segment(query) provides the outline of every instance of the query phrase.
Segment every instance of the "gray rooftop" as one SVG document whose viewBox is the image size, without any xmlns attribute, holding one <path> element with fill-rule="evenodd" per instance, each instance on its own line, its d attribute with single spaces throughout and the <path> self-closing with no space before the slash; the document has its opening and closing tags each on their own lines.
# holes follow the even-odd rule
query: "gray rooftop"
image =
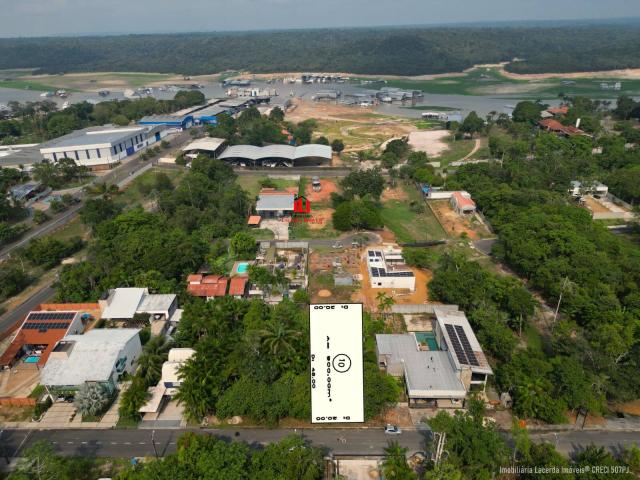
<svg viewBox="0 0 640 480">
<path fill-rule="evenodd" d="M 238 158 L 254 160 L 259 160 L 273 158 L 280 158 L 292 160 L 311 157 L 318 157 L 330 160 L 332 157 L 331 147 L 325 145 L 315 144 L 310 144 L 297 147 L 286 145 L 271 145 L 263 147 L 259 147 L 250 145 L 237 145 L 229 147 L 220 155 L 219 159 L 225 159 Z"/>
<path fill-rule="evenodd" d="M 137 312 L 144 313 L 160 313 L 168 311 L 178 296 L 175 294 L 150 294 L 143 297 L 141 302 L 138 307 Z"/>
<path fill-rule="evenodd" d="M 186 115 L 149 115 L 142 118 L 137 122 L 140 123 L 147 122 L 158 123 L 164 122 L 168 123 L 183 122 L 187 117 L 191 117 L 193 114 L 188 114 Z"/>
<path fill-rule="evenodd" d="M 261 212 L 259 211 L 293 210 L 295 195 L 291 193 L 284 193 L 280 194 L 272 194 L 260 195 L 256 207 L 256 211 Z"/>
<path fill-rule="evenodd" d="M 42 161 L 42 156 L 40 152 L 40 145 L 29 144 L 29 145 L 0 146 L 0 167 L 7 168 L 12 167 L 17 168 L 21 165 L 27 167 Z"/>
<path fill-rule="evenodd" d="M 10 188 L 10 192 L 12 197 L 17 200 L 22 200 L 32 192 L 39 189 L 42 184 L 38 182 L 30 182 L 23 184 L 15 186 Z"/>
<path fill-rule="evenodd" d="M 108 381 L 112 373 L 121 351 L 130 340 L 139 333 L 139 329 L 94 329 L 82 335 L 71 335 L 64 337 L 62 341 L 73 343 L 70 347 L 57 350 L 67 352 L 67 356 L 63 355 L 59 356 L 52 354 L 49 358 L 41 374 L 41 384 L 49 386 L 78 386 L 88 381 L 103 382 Z"/>
<path fill-rule="evenodd" d="M 451 363 L 448 352 L 444 351 L 420 351 L 415 337 L 411 332 L 406 334 L 376 334 L 376 340 L 379 353 L 390 357 L 390 362 L 400 362 L 404 367 L 406 385 L 410 396 L 424 398 L 465 398 L 466 391 Z"/>
<path fill-rule="evenodd" d="M 141 126 L 118 127 L 110 126 L 104 126 L 102 127 L 93 127 L 73 132 L 69 134 L 50 141 L 40 146 L 41 151 L 45 150 L 69 147 L 77 147 L 99 145 L 111 146 L 119 143 L 128 138 L 147 131 L 145 127 Z"/>
</svg>

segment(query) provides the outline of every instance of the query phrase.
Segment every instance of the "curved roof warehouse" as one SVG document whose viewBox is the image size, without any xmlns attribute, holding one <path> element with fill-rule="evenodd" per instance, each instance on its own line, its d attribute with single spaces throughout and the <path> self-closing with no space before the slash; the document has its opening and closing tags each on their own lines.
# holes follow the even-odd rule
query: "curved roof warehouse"
<svg viewBox="0 0 640 480">
<path fill-rule="evenodd" d="M 288 145 L 271 145 L 263 147 L 259 147 L 250 145 L 242 145 L 230 146 L 218 157 L 223 160 L 240 160 L 249 161 L 255 163 L 263 163 L 268 160 L 278 160 L 300 164 L 320 164 L 324 162 L 330 162 L 332 157 L 332 152 L 329 146 L 318 144 L 309 144 L 296 147 Z"/>
</svg>

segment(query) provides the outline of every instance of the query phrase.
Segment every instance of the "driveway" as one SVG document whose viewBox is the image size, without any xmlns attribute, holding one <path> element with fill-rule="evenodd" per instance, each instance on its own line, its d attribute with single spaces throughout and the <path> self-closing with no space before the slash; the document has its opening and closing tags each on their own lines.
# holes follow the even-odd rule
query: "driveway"
<svg viewBox="0 0 640 480">
<path fill-rule="evenodd" d="M 289 223 L 275 219 L 265 219 L 260 222 L 259 228 L 271 230 L 274 234 L 275 240 L 289 240 Z"/>
</svg>

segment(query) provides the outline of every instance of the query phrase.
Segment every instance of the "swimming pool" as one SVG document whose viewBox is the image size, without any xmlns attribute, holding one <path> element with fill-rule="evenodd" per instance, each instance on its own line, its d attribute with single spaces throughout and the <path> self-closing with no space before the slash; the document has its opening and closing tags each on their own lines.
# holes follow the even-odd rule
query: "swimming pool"
<svg viewBox="0 0 640 480">
<path fill-rule="evenodd" d="M 249 265 L 248 263 L 239 263 L 237 266 L 237 273 L 246 273 L 248 269 Z"/>
<path fill-rule="evenodd" d="M 439 349 L 435 336 L 435 332 L 414 332 L 417 341 L 421 344 L 426 343 L 430 351 L 440 350 Z"/>
<path fill-rule="evenodd" d="M 37 363 L 41 357 L 33 355 L 31 356 L 29 356 L 24 359 L 24 363 Z"/>
</svg>

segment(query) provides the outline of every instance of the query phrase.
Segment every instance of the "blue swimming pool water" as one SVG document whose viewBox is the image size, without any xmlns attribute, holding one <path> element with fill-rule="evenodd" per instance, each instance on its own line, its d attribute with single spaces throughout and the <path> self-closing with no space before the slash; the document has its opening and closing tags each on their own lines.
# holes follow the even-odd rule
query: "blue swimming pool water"
<svg viewBox="0 0 640 480">
<path fill-rule="evenodd" d="M 24 363 L 36 363 L 39 361 L 40 357 L 38 356 L 29 356 L 24 359 Z"/>
<path fill-rule="evenodd" d="M 419 343 L 426 343 L 431 351 L 439 350 L 437 342 L 435 338 L 435 332 L 414 332 L 416 338 Z"/>
<path fill-rule="evenodd" d="M 248 269 L 249 265 L 248 263 L 239 263 L 237 267 L 237 272 L 240 273 L 246 273 Z"/>
</svg>

